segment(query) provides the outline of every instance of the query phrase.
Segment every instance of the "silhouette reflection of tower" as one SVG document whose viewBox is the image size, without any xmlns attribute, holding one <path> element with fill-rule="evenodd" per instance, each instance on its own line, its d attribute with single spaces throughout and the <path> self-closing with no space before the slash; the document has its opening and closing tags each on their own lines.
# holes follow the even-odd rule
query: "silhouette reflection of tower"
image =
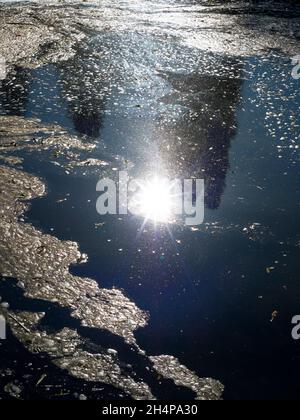
<svg viewBox="0 0 300 420">
<path fill-rule="evenodd" d="M 106 84 L 105 79 L 100 73 L 96 62 L 85 56 L 84 52 L 82 52 L 73 59 L 58 65 L 60 76 L 60 80 L 62 88 L 62 96 L 68 103 L 69 112 L 74 124 L 74 128 L 80 135 L 84 135 L 95 138 L 99 138 L 102 126 L 105 107 L 105 98 L 106 94 L 105 89 Z"/>
<path fill-rule="evenodd" d="M 167 77 L 173 88 L 171 95 L 165 98 L 165 102 L 176 103 L 183 106 L 186 110 L 180 118 L 173 124 L 165 123 L 160 130 L 160 153 L 164 156 L 163 161 L 168 163 L 168 170 L 173 176 L 189 178 L 193 177 L 205 179 L 206 189 L 205 205 L 211 209 L 216 209 L 220 206 L 222 195 L 226 186 L 226 176 L 229 169 L 229 151 L 232 140 L 236 132 L 236 109 L 240 100 L 242 81 L 240 77 L 241 67 L 238 63 L 233 63 L 231 58 L 230 63 L 236 70 L 227 75 L 217 76 L 211 75 L 207 76 L 197 73 L 193 73 L 189 75 L 176 75 L 168 74 Z"/>
</svg>

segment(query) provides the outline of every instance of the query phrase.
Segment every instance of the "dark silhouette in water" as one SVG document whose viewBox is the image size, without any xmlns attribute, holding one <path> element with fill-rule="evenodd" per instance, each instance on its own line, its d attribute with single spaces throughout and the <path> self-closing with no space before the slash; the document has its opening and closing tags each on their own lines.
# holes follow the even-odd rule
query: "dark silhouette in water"
<svg viewBox="0 0 300 420">
<path fill-rule="evenodd" d="M 81 135 L 85 135 L 94 138 L 99 138 L 101 129 L 103 124 L 103 117 L 105 109 L 105 98 L 104 87 L 108 84 L 104 76 L 99 72 L 98 68 L 88 55 L 88 51 L 91 51 L 87 48 L 79 48 L 77 54 L 72 60 L 59 64 L 60 79 L 62 83 L 63 89 L 61 93 L 62 97 L 69 98 L 68 103 L 69 113 L 73 121 L 75 130 Z"/>
<path fill-rule="evenodd" d="M 178 103 L 189 109 L 172 128 L 164 124 L 160 138 L 162 139 L 161 152 L 165 154 L 165 158 L 169 163 L 171 172 L 173 167 L 180 168 L 180 176 L 188 178 L 204 178 L 206 185 L 206 206 L 211 209 L 216 209 L 220 206 L 221 198 L 226 186 L 226 176 L 229 169 L 229 151 L 231 142 L 235 135 L 237 122 L 235 112 L 240 99 L 242 83 L 240 76 L 241 69 L 234 61 L 235 73 L 231 76 L 207 76 L 195 73 L 188 76 L 168 74 L 168 81 L 173 84 L 176 94 L 172 93 L 172 98 L 165 98 L 166 101 L 176 99 Z M 171 152 L 165 148 L 172 144 Z"/>
</svg>

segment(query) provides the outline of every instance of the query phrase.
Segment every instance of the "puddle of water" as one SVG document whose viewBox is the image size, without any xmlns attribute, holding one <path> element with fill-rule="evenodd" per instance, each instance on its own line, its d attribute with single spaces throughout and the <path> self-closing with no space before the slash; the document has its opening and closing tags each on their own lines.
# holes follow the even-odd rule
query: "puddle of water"
<svg viewBox="0 0 300 420">
<path fill-rule="evenodd" d="M 138 176 L 162 165 L 171 177 L 204 177 L 206 184 L 205 225 L 193 229 L 179 225 L 155 227 L 150 223 L 141 231 L 142 220 L 132 217 L 100 217 L 96 212 L 96 183 L 102 171 L 78 170 L 74 175 L 58 174 L 56 167 L 24 153 L 24 168 L 46 178 L 49 188 L 49 195 L 33 203 L 28 219 L 44 230 L 62 239 L 75 240 L 89 257 L 88 263 L 71 269 L 78 275 L 95 278 L 101 286 L 121 288 L 140 307 L 150 312 L 149 326 L 137 332 L 138 343 L 149 355 L 172 354 L 202 377 L 215 377 L 227 386 L 225 398 L 292 398 L 298 381 L 298 370 L 294 364 L 298 349 L 290 338 L 290 320 L 298 311 L 297 257 L 300 243 L 298 214 L 299 198 L 299 126 L 297 122 L 299 106 L 296 81 L 290 78 L 290 59 L 274 52 L 266 58 L 239 59 L 208 54 L 139 35 L 115 35 L 105 34 L 92 39 L 86 49 L 71 61 L 30 71 L 18 70 L 14 80 L 7 79 L 0 92 L 0 113 L 40 118 L 44 122 L 57 123 L 83 138 L 87 137 L 97 145 L 92 155 L 100 160 L 104 155 L 113 160 L 117 155 L 132 163 L 131 175 Z M 280 318 L 270 324 L 271 313 L 279 310 Z M 275 268 L 270 275 L 265 269 L 271 266 Z"/>
</svg>

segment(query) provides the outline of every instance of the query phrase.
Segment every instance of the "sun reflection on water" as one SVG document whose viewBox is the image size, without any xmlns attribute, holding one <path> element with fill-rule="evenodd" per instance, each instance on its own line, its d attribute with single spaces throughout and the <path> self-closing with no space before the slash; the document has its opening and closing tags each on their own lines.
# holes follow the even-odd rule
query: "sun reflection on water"
<svg viewBox="0 0 300 420">
<path fill-rule="evenodd" d="M 175 219 L 175 205 L 176 201 L 173 189 L 173 184 L 169 179 L 155 176 L 146 181 L 138 183 L 138 192 L 132 197 L 131 208 L 135 214 L 145 219 L 145 221 L 151 221 L 155 223 L 160 223 L 167 224 L 174 223 Z"/>
</svg>

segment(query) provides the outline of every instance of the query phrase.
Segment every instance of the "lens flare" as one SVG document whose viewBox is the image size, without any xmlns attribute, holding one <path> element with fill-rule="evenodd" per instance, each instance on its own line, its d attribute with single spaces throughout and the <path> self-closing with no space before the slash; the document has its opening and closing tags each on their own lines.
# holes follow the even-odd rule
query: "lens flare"
<svg viewBox="0 0 300 420">
<path fill-rule="evenodd" d="M 143 217 L 147 220 L 150 220 L 156 223 L 171 223 L 173 214 L 173 205 L 172 186 L 170 182 L 166 179 L 158 177 L 154 177 L 154 178 L 139 185 L 140 189 L 134 198 L 134 202 L 135 214 Z"/>
</svg>

